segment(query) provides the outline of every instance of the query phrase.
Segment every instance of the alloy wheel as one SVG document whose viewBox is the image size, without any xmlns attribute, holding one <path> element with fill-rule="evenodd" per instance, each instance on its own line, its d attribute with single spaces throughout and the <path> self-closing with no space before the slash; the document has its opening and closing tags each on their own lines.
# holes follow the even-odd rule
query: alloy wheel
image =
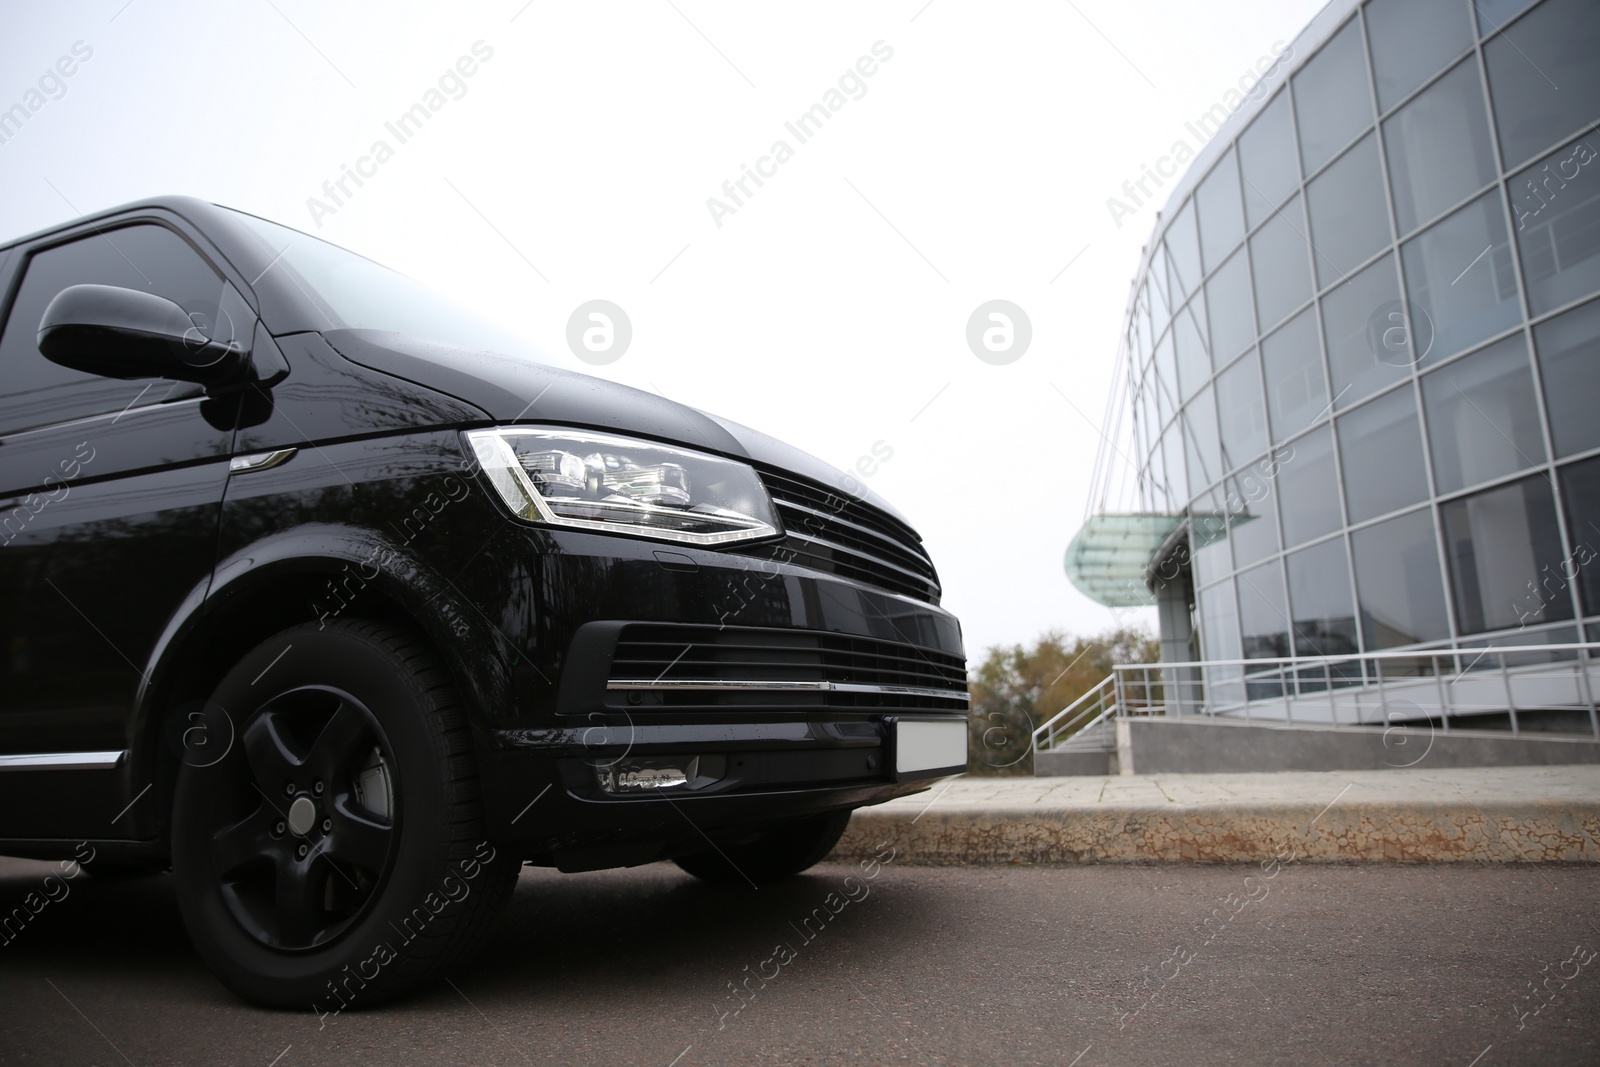
<svg viewBox="0 0 1600 1067">
<path fill-rule="evenodd" d="M 348 693 L 324 686 L 304 686 L 280 693 L 262 704 L 241 734 L 234 806 L 212 837 L 213 870 L 228 910 L 249 936 L 271 948 L 286 951 L 313 949 L 338 938 L 378 895 L 395 859 L 398 823 L 396 765 L 380 726 L 368 708 Z"/>
</svg>

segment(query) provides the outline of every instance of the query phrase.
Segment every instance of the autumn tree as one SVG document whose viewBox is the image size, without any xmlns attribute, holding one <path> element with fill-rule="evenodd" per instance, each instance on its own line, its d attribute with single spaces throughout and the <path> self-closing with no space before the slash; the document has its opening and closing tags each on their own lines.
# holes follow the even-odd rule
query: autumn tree
<svg viewBox="0 0 1600 1067">
<path fill-rule="evenodd" d="M 1111 674 L 1113 664 L 1154 662 L 1159 659 L 1159 641 L 1143 629 L 1119 628 L 1089 637 L 1071 637 L 1055 629 L 1041 635 L 1030 649 L 1020 645 L 992 647 L 970 678 L 969 775 L 1032 775 L 1031 732 Z"/>
</svg>

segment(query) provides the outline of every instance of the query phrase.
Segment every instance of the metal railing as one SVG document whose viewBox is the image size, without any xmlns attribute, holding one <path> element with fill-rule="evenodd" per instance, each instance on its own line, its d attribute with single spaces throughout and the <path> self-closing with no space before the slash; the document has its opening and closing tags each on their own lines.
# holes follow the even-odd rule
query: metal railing
<svg viewBox="0 0 1600 1067">
<path fill-rule="evenodd" d="M 1069 747 L 1085 747 L 1086 732 L 1097 728 L 1110 721 L 1116 710 L 1117 674 L 1113 673 L 1033 732 L 1033 746 L 1035 751 Z"/>
<path fill-rule="evenodd" d="M 1600 718 L 1594 697 L 1600 684 L 1600 642 L 1366 653 L 1340 656 L 1242 659 L 1115 665 L 1111 675 L 1032 732 L 1035 752 L 1061 748 L 1114 749 L 1114 722 L 1118 716 L 1206 717 L 1248 722 L 1387 727 L 1399 723 L 1437 722 L 1442 732 L 1479 727 L 1522 735 L 1522 719 L 1537 714 L 1542 734 L 1587 734 L 1600 742 Z"/>
</svg>

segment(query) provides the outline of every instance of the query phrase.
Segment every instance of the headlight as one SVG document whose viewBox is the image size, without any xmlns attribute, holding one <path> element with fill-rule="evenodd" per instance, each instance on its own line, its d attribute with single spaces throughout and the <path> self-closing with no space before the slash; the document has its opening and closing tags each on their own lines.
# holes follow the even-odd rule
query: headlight
<svg viewBox="0 0 1600 1067">
<path fill-rule="evenodd" d="M 781 530 L 768 494 L 754 469 L 743 463 L 655 443 L 578 431 L 506 428 L 468 431 L 464 436 L 488 479 L 514 515 L 535 522 L 699 544 L 718 544 L 776 536 Z"/>
</svg>

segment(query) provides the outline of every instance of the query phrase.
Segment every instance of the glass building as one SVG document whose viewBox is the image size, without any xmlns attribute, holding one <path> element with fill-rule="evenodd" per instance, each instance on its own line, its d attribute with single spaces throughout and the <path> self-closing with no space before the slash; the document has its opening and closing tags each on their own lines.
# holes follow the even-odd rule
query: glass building
<svg viewBox="0 0 1600 1067">
<path fill-rule="evenodd" d="M 1543 645 L 1600 639 L 1600 127 L 1600 3 L 1595 0 L 1334 0 L 1298 38 L 1255 95 L 1225 121 L 1171 191 L 1140 265 L 1125 321 L 1121 410 L 1130 415 L 1136 506 L 1090 518 L 1067 552 L 1069 577 L 1105 604 L 1157 603 L 1166 661 L 1346 655 L 1392 649 Z"/>
</svg>

